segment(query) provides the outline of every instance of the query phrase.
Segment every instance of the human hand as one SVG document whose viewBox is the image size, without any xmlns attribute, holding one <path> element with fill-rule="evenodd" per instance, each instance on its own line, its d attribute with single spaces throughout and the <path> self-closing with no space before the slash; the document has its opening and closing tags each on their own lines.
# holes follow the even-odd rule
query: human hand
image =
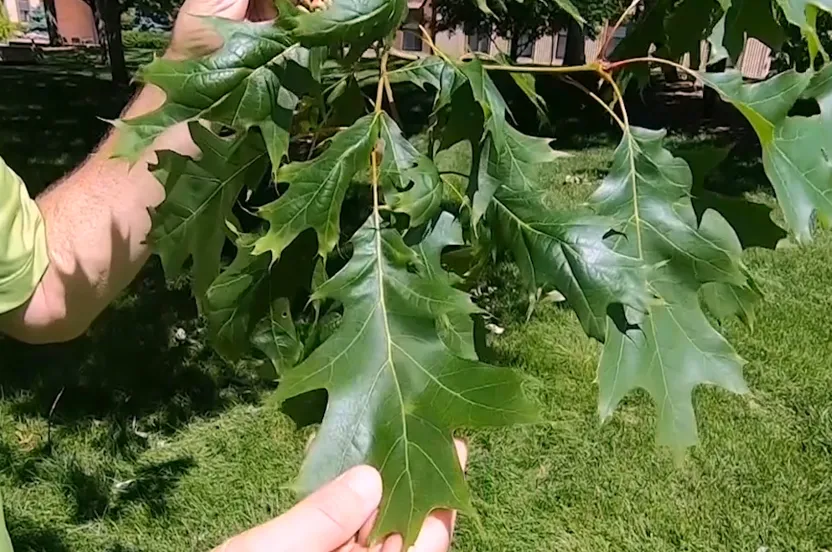
<svg viewBox="0 0 832 552">
<path fill-rule="evenodd" d="M 185 0 L 177 16 L 172 35 L 171 43 L 165 56 L 172 59 L 185 59 L 205 55 L 219 48 L 222 44 L 222 40 L 210 26 L 205 23 L 203 17 L 215 17 L 238 21 L 246 20 L 256 22 L 273 19 L 277 14 L 272 0 Z"/>
<path fill-rule="evenodd" d="M 368 466 L 359 466 L 348 471 L 307 498 L 283 515 L 267 523 L 232 538 L 213 552 L 402 552 L 402 541 L 400 535 L 393 535 L 383 542 L 370 547 L 367 543 L 382 496 L 382 481 L 378 471 Z M 417 539 L 410 552 L 446 552 L 450 546 L 455 520 L 455 511 L 437 510 L 427 518 Z M 465 467 L 467 452 L 466 446 L 457 440 L 457 451 L 461 464 Z"/>
<path fill-rule="evenodd" d="M 256 22 L 271 20 L 278 16 L 272 0 L 185 0 L 179 12 L 174 26 L 171 43 L 165 56 L 174 59 L 185 59 L 205 55 L 221 47 L 221 40 L 212 29 L 200 19 L 205 16 L 216 17 L 238 21 L 246 20 Z M 329 7 L 333 0 L 293 0 L 309 11 L 315 11 Z"/>
</svg>

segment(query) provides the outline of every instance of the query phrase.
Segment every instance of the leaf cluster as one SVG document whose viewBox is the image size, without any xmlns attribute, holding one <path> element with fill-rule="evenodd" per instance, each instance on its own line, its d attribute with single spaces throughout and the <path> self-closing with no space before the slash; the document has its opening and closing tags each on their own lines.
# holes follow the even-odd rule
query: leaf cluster
<svg viewBox="0 0 832 552">
<path fill-rule="evenodd" d="M 743 0 L 655 0 L 644 9 L 614 58 L 575 68 L 523 68 L 488 58 L 451 59 L 424 36 L 434 54 L 410 61 L 391 58 L 392 36 L 408 11 L 405 0 L 335 0 L 330 8 L 310 13 L 285 3 L 279 21 L 259 24 L 209 20 L 225 45 L 199 60 L 156 59 L 137 76 L 165 90 L 166 104 L 138 118 L 119 121 L 118 154 L 133 160 L 170 126 L 187 122 L 200 156 L 160 151 L 155 171 L 168 197 L 153 215 L 152 242 L 169 277 L 190 266 L 192 288 L 215 348 L 229 361 L 248 357 L 253 349 L 270 363 L 278 402 L 325 389 L 328 406 L 301 470 L 297 488 L 306 494 L 352 466 L 367 463 L 380 469 L 385 492 L 373 538 L 397 532 L 411 545 L 425 517 L 436 507 L 471 511 L 471 499 L 456 458 L 452 438 L 458 428 L 532 423 L 539 420 L 516 372 L 482 363 L 475 347 L 474 320 L 484 314 L 465 290 L 475 284 L 482 268 L 499 256 L 516 263 L 532 314 L 540 294 L 556 290 L 574 311 L 586 333 L 604 344 L 597 375 L 599 415 L 605 420 L 636 387 L 648 391 L 657 406 L 657 440 L 679 452 L 698 441 L 692 394 L 697 386 L 710 383 L 739 394 L 746 391 L 741 359 L 721 331 L 721 323 L 734 316 L 751 325 L 761 292 L 742 260 L 744 247 L 775 247 L 786 235 L 765 206 L 712 193 L 704 186 L 708 174 L 727 154 L 710 148 L 674 153 L 665 146 L 665 132 L 631 126 L 619 82 L 642 57 L 686 71 L 716 91 L 749 120 L 761 143 L 764 165 L 794 242 L 808 243 L 817 224 L 832 222 L 832 166 L 828 128 L 832 121 L 832 65 L 802 73 L 790 70 L 761 83 L 746 83 L 736 71 L 698 74 L 672 61 L 708 36 L 732 57 L 734 32 L 763 28 L 774 11 L 748 12 Z M 546 112 L 531 72 L 592 73 L 612 91 L 613 108 L 591 89 L 584 89 L 621 129 L 622 137 L 609 172 L 584 206 L 567 209 L 549 207 L 537 182 L 538 169 L 567 155 L 553 149 L 549 139 L 523 134 L 491 73 L 509 71 L 512 84 L 538 112 Z M 396 97 L 401 85 L 414 86 L 430 98 L 426 146 L 410 139 L 402 129 Z M 433 161 L 440 151 L 464 141 L 472 152 L 463 187 L 447 180 Z M 793 115 L 796 103 L 809 101 L 820 107 L 814 116 Z M 802 26 L 809 50 L 824 55 L 813 41 L 816 31 Z M 725 32 L 719 41 L 712 36 L 719 24 Z M 672 34 L 684 22 L 690 23 L 684 34 Z"/>
</svg>

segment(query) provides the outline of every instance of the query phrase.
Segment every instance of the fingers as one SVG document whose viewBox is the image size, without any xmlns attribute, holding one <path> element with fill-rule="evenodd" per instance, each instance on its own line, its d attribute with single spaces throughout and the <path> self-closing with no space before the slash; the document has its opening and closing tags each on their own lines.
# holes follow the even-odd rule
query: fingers
<svg viewBox="0 0 832 552">
<path fill-rule="evenodd" d="M 277 17 L 277 11 L 274 2 L 271 0 L 250 0 L 248 11 L 245 18 L 254 22 L 271 20 Z"/>
<path fill-rule="evenodd" d="M 307 552 L 331 552 L 351 540 L 380 504 L 382 493 L 382 482 L 379 473 L 371 467 L 360 466 L 350 470 L 303 501 L 287 513 L 274 520 L 235 537 L 219 548 L 216 552 L 296 552 L 300 550 Z"/>
<path fill-rule="evenodd" d="M 453 534 L 456 517 L 456 512 L 449 510 L 436 510 L 426 519 L 415 543 L 407 552 L 445 552 L 449 549 Z M 391 535 L 382 543 L 370 548 L 371 552 L 405 552 L 402 547 L 402 540 L 400 535 Z M 375 524 L 376 512 L 360 530 L 357 541 L 359 544 L 366 545 L 371 531 Z M 456 438 L 455 446 L 458 459 L 464 471 L 466 467 L 468 452 L 464 442 Z"/>
<path fill-rule="evenodd" d="M 185 0 L 179 12 L 194 16 L 211 16 L 240 21 L 244 18 L 249 7 L 249 0 Z"/>
<path fill-rule="evenodd" d="M 435 510 L 426 520 L 415 543 L 410 552 L 446 552 L 450 546 L 453 534 L 456 517 L 456 512 L 448 510 Z M 457 456 L 464 471 L 467 464 L 467 447 L 463 441 L 456 439 L 455 443 Z"/>
</svg>

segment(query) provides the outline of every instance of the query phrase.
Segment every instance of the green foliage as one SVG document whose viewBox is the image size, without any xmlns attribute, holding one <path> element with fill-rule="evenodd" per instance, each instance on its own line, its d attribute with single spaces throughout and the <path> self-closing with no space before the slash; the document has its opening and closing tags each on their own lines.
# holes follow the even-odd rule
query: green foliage
<svg viewBox="0 0 832 552">
<path fill-rule="evenodd" d="M 437 331 L 437 318 L 472 314 L 478 311 L 467 295 L 451 286 L 448 280 L 425 267 L 426 262 L 435 265 L 447 237 L 435 234 L 425 239 L 440 245 L 432 248 L 433 259 L 424 259 L 406 245 L 397 231 L 381 228 L 377 212 L 352 238 L 353 254 L 348 264 L 314 293 L 313 298 L 337 300 L 344 305 L 344 317 L 337 331 L 302 364 L 287 372 L 276 393 L 279 400 L 322 388 L 329 392 L 327 413 L 302 468 L 299 483 L 300 492 L 311 492 L 353 465 L 372 464 L 380 469 L 386 490 L 374 531 L 376 538 L 395 531 L 402 534 L 406 547 L 413 544 L 425 518 L 434 508 L 451 508 L 469 512 L 473 510 L 452 440 L 452 431 L 462 425 L 469 427 L 493 426 L 536 421 L 535 408 L 521 395 L 519 378 L 512 372 L 458 356 L 442 342 Z M 441 224 L 433 233 L 454 229 Z"/>
<path fill-rule="evenodd" d="M 125 48 L 129 48 L 152 49 L 160 52 L 165 50 L 168 46 L 170 42 L 170 35 L 165 33 L 148 31 L 126 30 L 122 32 L 122 41 Z"/>
<path fill-rule="evenodd" d="M 567 25 L 571 18 L 585 24 L 585 29 L 591 36 L 604 21 L 618 15 L 628 3 L 623 0 L 559 0 L 555 1 L 543 0 L 501 0 L 489 2 L 482 0 L 475 3 L 470 0 L 443 0 L 435 4 L 437 29 L 442 30 L 475 29 L 482 33 L 525 43 L 539 38 Z M 487 11 L 482 10 L 482 6 L 490 6 Z"/>
<path fill-rule="evenodd" d="M 680 453 L 698 440 L 691 393 L 706 383 L 744 394 L 743 361 L 720 330 L 732 316 L 753 324 L 759 288 L 742 260 L 743 247 L 773 246 L 784 237 L 765 206 L 708 193 L 702 182 L 726 154 L 707 150 L 675 156 L 664 145 L 665 132 L 632 127 L 617 81 L 648 52 L 670 64 L 708 38 L 729 56 L 737 55 L 737 36 L 749 34 L 775 42 L 771 0 L 655 0 L 639 15 L 630 36 L 616 48 L 614 64 L 605 60 L 575 68 L 534 68 L 548 73 L 590 72 L 611 88 L 616 110 L 594 95 L 624 134 L 609 173 L 585 206 L 550 209 L 542 197 L 537 172 L 564 160 L 546 139 L 525 135 L 512 125 L 513 114 L 490 72 L 504 70 L 540 113 L 545 112 L 528 70 L 488 58 L 453 60 L 443 53 L 412 61 L 391 60 L 391 36 L 408 9 L 404 0 L 335 0 L 331 7 L 310 13 L 282 1 L 278 24 L 211 21 L 225 44 L 216 52 L 188 62 L 157 59 L 140 71 L 139 80 L 162 87 L 168 101 L 153 113 L 116 123 L 120 130 L 116 153 L 134 161 L 168 127 L 186 121 L 201 154 L 196 160 L 161 151 L 156 172 L 169 194 L 153 217 L 152 240 L 170 277 L 191 260 L 191 284 L 215 347 L 226 360 L 242 358 L 253 346 L 269 359 L 281 381 L 276 396 L 279 401 L 323 389 L 329 394 L 323 421 L 302 468 L 298 488 L 306 494 L 355 464 L 368 463 L 380 469 L 386 487 L 374 537 L 399 532 L 410 545 L 430 510 L 443 507 L 471 511 L 470 498 L 453 450 L 452 432 L 460 428 L 534 422 L 538 417 L 514 373 L 479 362 L 472 318 L 483 314 L 462 288 L 475 285 L 482 268 L 497 258 L 511 258 L 527 293 L 529 317 L 542 292 L 558 291 L 575 313 L 585 333 L 604 344 L 597 377 L 599 414 L 606 420 L 633 389 L 645 389 L 657 404 L 657 440 Z M 761 141 L 764 164 L 792 236 L 799 244 L 810 242 L 816 223 L 827 224 L 832 216 L 832 167 L 828 159 L 832 64 L 815 73 L 789 71 L 761 84 L 745 84 L 735 72 L 694 74 L 747 117 Z M 394 86 L 404 82 L 434 93 L 426 148 L 410 142 L 397 120 Z M 472 149 L 462 189 L 449 184 L 435 165 L 437 153 L 463 141 Z M 805 21 L 798 19 L 812 58 L 817 51 L 811 9 Z M 818 103 L 819 115 L 791 115 L 799 100 Z M 320 331 L 322 312 L 341 319 L 331 332 Z M 223 269 L 223 249 L 235 247 L 235 258 Z M 365 100 L 366 88 L 375 87 L 374 101 Z"/>
<path fill-rule="evenodd" d="M 14 36 L 18 29 L 18 27 L 15 23 L 11 21 L 4 5 L 0 5 L 0 42 L 5 42 Z"/>
</svg>

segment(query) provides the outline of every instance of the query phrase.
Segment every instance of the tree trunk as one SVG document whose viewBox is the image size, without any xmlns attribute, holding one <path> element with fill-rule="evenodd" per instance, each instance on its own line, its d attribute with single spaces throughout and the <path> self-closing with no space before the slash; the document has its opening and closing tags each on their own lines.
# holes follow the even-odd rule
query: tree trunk
<svg viewBox="0 0 832 552">
<path fill-rule="evenodd" d="M 45 18 L 46 22 L 50 45 L 56 46 L 61 44 L 61 38 L 58 30 L 57 21 L 57 12 L 55 0 L 44 0 L 43 2 Z"/>
<path fill-rule="evenodd" d="M 575 21 L 570 18 L 567 28 L 567 32 L 566 47 L 564 57 L 564 65 L 569 66 L 574 66 L 586 64 L 585 41 L 585 35 L 581 26 Z"/>
<path fill-rule="evenodd" d="M 101 13 L 99 3 L 95 0 L 85 0 L 92 12 L 96 33 L 101 61 L 104 64 L 108 63 L 107 43 L 106 32 L 104 26 L 104 20 Z"/>
<path fill-rule="evenodd" d="M 103 25 L 107 51 L 113 81 L 116 85 L 126 87 L 129 83 L 129 78 L 126 67 L 122 38 L 121 27 L 121 6 L 119 0 L 96 0 L 99 15 L 103 21 Z"/>
<path fill-rule="evenodd" d="M 516 31 L 512 33 L 510 45 L 509 56 L 512 62 L 516 62 L 519 57 L 520 49 L 520 43 L 519 45 L 520 37 Z"/>
</svg>

